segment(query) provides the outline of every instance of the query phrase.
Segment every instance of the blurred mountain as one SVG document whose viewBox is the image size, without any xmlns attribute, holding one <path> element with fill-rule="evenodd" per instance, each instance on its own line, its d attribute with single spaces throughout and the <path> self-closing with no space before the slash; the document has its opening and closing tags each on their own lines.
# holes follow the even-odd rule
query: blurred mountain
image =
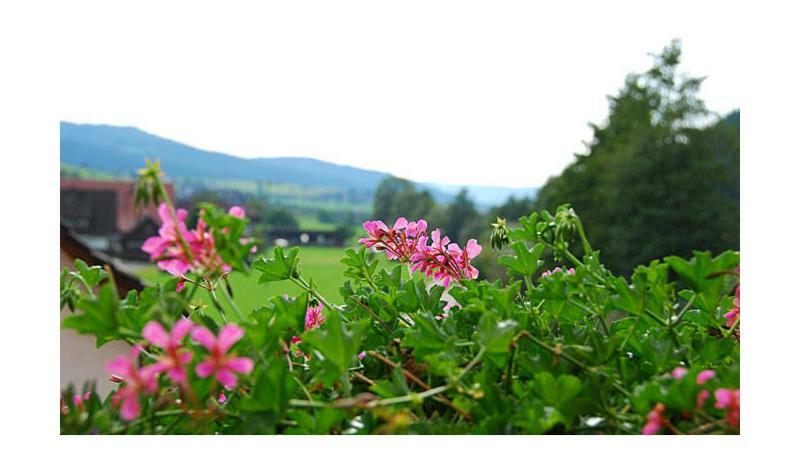
<svg viewBox="0 0 800 470">
<path fill-rule="evenodd" d="M 60 137 L 61 163 L 112 174 L 133 177 L 137 169 L 142 167 L 146 158 L 160 160 L 162 168 L 173 179 L 195 178 L 236 179 L 288 184 L 305 187 L 335 188 L 352 192 L 372 193 L 383 178 L 389 177 L 387 173 L 331 163 L 312 158 L 300 157 L 243 158 L 219 152 L 206 151 L 148 133 L 134 127 L 79 124 L 60 122 Z M 469 186 L 469 193 L 478 205 L 485 207 L 502 203 L 510 196 L 535 195 L 535 189 L 517 189 L 497 187 Z M 434 183 L 417 183 L 430 191 L 438 202 L 449 202 L 461 187 Z"/>
</svg>

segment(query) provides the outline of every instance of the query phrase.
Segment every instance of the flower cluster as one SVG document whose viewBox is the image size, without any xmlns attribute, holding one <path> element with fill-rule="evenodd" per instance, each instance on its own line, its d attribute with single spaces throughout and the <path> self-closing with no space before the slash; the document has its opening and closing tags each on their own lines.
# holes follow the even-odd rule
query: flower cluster
<svg viewBox="0 0 800 470">
<path fill-rule="evenodd" d="M 158 368 L 156 363 L 139 368 L 137 364 L 139 355 L 144 347 L 140 345 L 135 345 L 127 355 L 121 355 L 109 362 L 107 368 L 111 373 L 124 381 L 124 385 L 115 392 L 112 398 L 112 407 L 121 407 L 120 414 L 123 419 L 130 421 L 139 416 L 141 410 L 140 395 L 156 393 L 158 386 L 157 382 Z"/>
<path fill-rule="evenodd" d="M 324 305 L 314 300 L 312 300 L 307 307 L 305 318 L 305 331 L 308 331 L 312 329 L 319 328 L 325 320 L 325 316 L 321 313 Z M 295 357 L 299 357 L 303 356 L 306 360 L 310 357 L 306 355 L 297 347 L 302 341 L 298 336 L 293 336 L 290 341 L 290 343 L 294 350 L 293 354 Z"/>
<path fill-rule="evenodd" d="M 727 410 L 726 415 L 726 421 L 731 427 L 739 427 L 740 411 L 740 389 L 717 389 L 715 392 L 715 408 Z"/>
<path fill-rule="evenodd" d="M 184 275 L 190 271 L 203 275 L 212 275 L 230 271 L 231 267 L 223 261 L 215 245 L 214 237 L 201 213 L 195 229 L 189 230 L 185 223 L 188 213 L 185 209 L 178 209 L 173 216 L 171 208 L 165 203 L 161 203 L 158 209 L 158 213 L 162 223 L 157 236 L 149 237 L 142 246 L 142 250 L 150 255 L 152 261 L 156 261 L 159 268 L 181 278 L 178 284 L 177 291 L 183 290 L 186 281 Z M 227 214 L 244 219 L 245 214 L 244 209 L 238 206 L 232 206 Z M 243 238 L 242 243 L 248 243 Z"/>
<path fill-rule="evenodd" d="M 409 222 L 403 217 L 397 219 L 394 225 L 390 228 L 382 221 L 367 221 L 362 224 L 369 237 L 359 239 L 361 244 L 379 251 L 385 251 L 388 259 L 411 264 L 413 271 L 419 271 L 446 287 L 454 280 L 475 279 L 479 272 L 470 262 L 481 253 L 482 248 L 475 239 L 470 239 L 463 250 L 457 243 L 451 243 L 447 236 L 442 236 L 439 229 L 434 230 L 429 237 L 426 232 L 428 223 L 424 220 Z"/>
<path fill-rule="evenodd" d="M 91 392 L 86 392 L 82 395 L 78 394 L 74 394 L 71 399 L 73 406 L 81 410 L 85 410 L 86 402 L 90 400 L 91 396 Z M 61 410 L 63 415 L 68 415 L 70 411 L 62 396 L 61 401 Z"/>
<path fill-rule="evenodd" d="M 431 245 L 426 245 L 427 237 L 421 237 L 417 245 L 417 250 L 410 259 L 413 271 L 419 271 L 434 279 L 443 286 L 447 288 L 453 279 L 460 280 L 477 278 L 479 271 L 470 262 L 481 253 L 482 248 L 475 239 L 470 239 L 463 250 L 455 243 L 450 243 L 449 238 L 440 234 L 440 229 L 431 232 Z"/>
<path fill-rule="evenodd" d="M 560 273 L 563 272 L 567 274 L 565 275 L 574 275 L 575 273 L 575 269 L 573 268 L 565 269 L 565 270 L 560 267 L 556 267 L 551 272 L 550 270 L 544 271 L 541 275 L 541 277 L 547 277 L 552 275 L 556 273 Z"/>
<path fill-rule="evenodd" d="M 726 410 L 726 422 L 732 427 L 738 428 L 739 424 L 739 397 L 740 393 L 739 389 L 731 389 L 719 388 L 714 391 L 714 396 L 715 400 L 714 407 L 718 409 L 722 409 Z M 664 416 L 665 406 L 661 403 L 657 403 L 653 409 L 648 413 L 646 423 L 642 429 L 642 434 L 656 434 L 666 425 L 667 420 Z M 699 372 L 696 376 L 695 381 L 697 385 L 704 385 L 710 380 L 716 377 L 716 372 L 710 369 L 706 369 Z M 696 408 L 702 408 L 710 396 L 709 390 L 703 389 L 697 394 L 696 403 Z M 681 380 L 688 375 L 689 371 L 683 367 L 677 367 L 671 371 L 671 375 L 674 379 Z M 684 410 L 684 416 L 689 416 L 688 412 Z"/>
<path fill-rule="evenodd" d="M 417 250 L 418 243 L 426 234 L 427 222 L 423 220 L 409 222 L 402 217 L 397 219 L 394 225 L 390 229 L 383 221 L 364 221 L 363 227 L 370 237 L 362 238 L 358 241 L 367 247 L 380 251 L 385 251 L 389 260 L 399 260 L 403 262 L 408 262 Z"/>
<path fill-rule="evenodd" d="M 735 291 L 735 295 L 733 303 L 733 308 L 722 316 L 726 319 L 726 328 L 732 328 L 739 319 L 740 313 L 740 287 L 741 286 L 737 285 Z"/>
<path fill-rule="evenodd" d="M 663 415 L 665 408 L 664 404 L 659 402 L 654 407 L 647 415 L 647 421 L 642 430 L 642 434 L 649 435 L 657 434 L 661 429 L 666 421 Z"/>
<path fill-rule="evenodd" d="M 713 370 L 707 369 L 698 373 L 695 380 L 697 385 L 702 385 L 717 375 Z M 696 406 L 699 408 L 704 405 L 709 396 L 708 390 L 701 390 L 698 394 L 696 400 Z M 688 373 L 687 369 L 683 367 L 676 367 L 671 373 L 672 377 L 679 380 L 686 376 Z"/>
<path fill-rule="evenodd" d="M 196 366 L 196 372 L 199 377 L 205 378 L 213 375 L 219 383 L 229 390 L 233 389 L 238 383 L 237 374 L 248 374 L 254 369 L 254 363 L 252 359 L 247 357 L 240 357 L 229 353 L 230 348 L 244 336 L 244 330 L 235 324 L 227 324 L 221 328 L 218 338 L 204 326 L 196 327 L 192 330 L 191 337 L 209 351 L 210 355 Z"/>
<path fill-rule="evenodd" d="M 187 387 L 187 367 L 192 361 L 193 354 L 181 344 L 187 335 L 207 349 L 210 354 L 197 365 L 195 370 L 198 377 L 203 378 L 214 375 L 215 379 L 227 389 L 232 389 L 238 382 L 236 374 L 250 374 L 254 365 L 252 359 L 245 357 L 238 357 L 227 352 L 244 334 L 244 330 L 237 325 L 229 324 L 221 328 L 218 338 L 205 327 L 194 325 L 189 319 L 180 319 L 174 324 L 171 332 L 167 332 L 161 324 L 155 321 L 147 322 L 141 334 L 148 342 L 162 350 L 163 354 L 157 357 L 154 363 L 139 367 L 138 362 L 139 355 L 144 349 L 144 345 L 136 344 L 127 355 L 121 355 L 109 362 L 107 368 L 112 375 L 112 381 L 123 384 L 112 396 L 112 406 L 120 408 L 120 414 L 122 418 L 129 421 L 138 417 L 141 411 L 140 398 L 145 395 L 154 394 L 158 391 L 158 375 L 164 373 L 176 384 L 182 387 Z"/>
</svg>

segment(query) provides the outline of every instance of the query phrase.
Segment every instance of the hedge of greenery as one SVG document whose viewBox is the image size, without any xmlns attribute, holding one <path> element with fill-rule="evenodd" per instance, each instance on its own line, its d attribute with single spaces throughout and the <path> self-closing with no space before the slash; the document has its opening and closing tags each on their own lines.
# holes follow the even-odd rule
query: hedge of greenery
<svg viewBox="0 0 800 470">
<path fill-rule="evenodd" d="M 361 246 L 343 251 L 342 268 L 348 280 L 340 288 L 344 304 L 334 304 L 320 294 L 313 279 L 304 276 L 301 250 L 274 248 L 271 256 L 252 259 L 256 241 L 244 237 L 247 220 L 241 207 L 224 211 L 212 205 L 203 205 L 195 228 L 186 227 L 187 212 L 173 207 L 161 183 L 157 163 L 143 169 L 136 196 L 140 204 L 158 203 L 163 226 L 143 247 L 160 268 L 175 276 L 171 281 L 121 296 L 112 278 L 103 268 L 76 261 L 76 271 L 61 272 L 61 306 L 71 309 L 62 326 L 96 338 L 98 346 L 117 339 L 131 344 L 131 352 L 108 363 L 109 379 L 119 384 L 108 397 L 96 394 L 92 383 L 62 391 L 61 433 L 144 434 L 382 434 L 529 434 L 552 433 L 595 434 L 714 434 L 739 432 L 739 253 L 697 253 L 689 260 L 672 256 L 638 267 L 629 280 L 604 268 L 599 252 L 587 240 L 579 216 L 567 205 L 522 217 L 513 227 L 498 219 L 490 241 L 512 280 L 507 283 L 482 281 L 472 262 L 486 248 L 471 239 L 462 249 L 437 230 L 429 231 L 425 221 L 366 222 Z M 295 297 L 276 295 L 249 313 L 237 308 L 230 271 L 254 271 L 261 284 L 290 280 L 306 294 Z M 543 259 L 557 259 L 564 267 L 542 273 Z M 195 295 L 206 289 L 212 304 L 206 307 Z M 379 266 L 377 256 L 392 259 L 389 269 Z M 576 244 L 583 257 L 573 255 Z"/>
</svg>

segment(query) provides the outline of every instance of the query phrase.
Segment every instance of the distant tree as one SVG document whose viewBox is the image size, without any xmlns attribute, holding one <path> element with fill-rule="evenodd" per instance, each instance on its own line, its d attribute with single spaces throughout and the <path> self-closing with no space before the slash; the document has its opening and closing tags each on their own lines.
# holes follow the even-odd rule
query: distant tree
<svg viewBox="0 0 800 470">
<path fill-rule="evenodd" d="M 374 201 L 374 210 L 373 217 L 378 220 L 383 220 L 389 223 L 402 216 L 410 220 L 424 218 L 435 208 L 435 202 L 430 192 L 426 190 L 418 191 L 413 183 L 407 180 L 395 177 L 390 177 L 383 180 L 376 190 Z"/>
<path fill-rule="evenodd" d="M 501 217 L 506 219 L 509 221 L 514 221 L 520 218 L 520 217 L 529 215 L 534 209 L 535 203 L 533 198 L 525 197 L 515 198 L 512 194 L 504 203 L 489 210 L 488 214 L 493 217 Z"/>
<path fill-rule="evenodd" d="M 263 216 L 263 221 L 269 228 L 273 229 L 277 228 L 284 229 L 295 229 L 299 228 L 299 223 L 293 212 L 288 209 L 280 207 L 270 207 Z"/>
<path fill-rule="evenodd" d="M 538 194 L 535 208 L 553 210 L 561 203 L 571 203 L 582 217 L 590 239 L 605 250 L 602 255 L 603 262 L 615 270 L 629 271 L 638 264 L 671 254 L 689 256 L 694 249 L 718 252 L 739 246 L 738 216 L 739 200 L 738 188 L 739 142 L 738 126 L 726 121 L 702 128 L 712 117 L 697 95 L 703 79 L 677 74 L 681 51 L 679 42 L 673 41 L 655 60 L 653 67 L 645 73 L 629 75 L 620 93 L 610 98 L 610 114 L 606 125 L 592 125 L 594 136 L 586 153 L 579 155 L 559 176 L 551 178 Z"/>
<path fill-rule="evenodd" d="M 473 201 L 469 196 L 468 192 L 465 188 L 460 190 L 452 202 L 448 205 L 447 214 L 447 219 L 443 228 L 445 234 L 449 235 L 451 239 L 463 244 L 469 235 L 464 229 L 468 227 L 473 228 L 472 233 L 475 233 L 476 224 L 482 225 L 483 220 L 479 216 L 478 212 Z"/>
<path fill-rule="evenodd" d="M 394 204 L 397 198 L 404 194 L 415 193 L 414 184 L 407 180 L 395 177 L 386 177 L 378 186 L 375 192 L 374 199 L 373 218 L 380 220 L 388 220 L 395 216 Z"/>
</svg>

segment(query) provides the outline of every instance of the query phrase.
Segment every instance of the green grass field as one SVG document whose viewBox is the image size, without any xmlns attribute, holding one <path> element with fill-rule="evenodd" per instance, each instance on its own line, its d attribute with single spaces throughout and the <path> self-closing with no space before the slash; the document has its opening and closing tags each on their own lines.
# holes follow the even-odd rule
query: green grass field
<svg viewBox="0 0 800 470">
<path fill-rule="evenodd" d="M 303 277 L 308 280 L 313 279 L 322 294 L 330 301 L 336 303 L 342 303 L 342 298 L 338 290 L 345 280 L 343 273 L 346 267 L 338 261 L 344 257 L 344 248 L 316 247 L 302 247 L 300 253 L 300 267 Z M 254 272 L 246 273 L 235 272 L 230 276 L 236 303 L 245 314 L 264 304 L 267 299 L 275 295 L 285 294 L 296 295 L 302 291 L 292 281 L 283 281 L 265 284 L 257 284 L 258 273 Z M 171 276 L 153 265 L 137 272 L 146 282 L 153 283 L 168 280 Z M 212 304 L 206 293 L 198 291 L 196 298 L 208 305 Z"/>
</svg>

